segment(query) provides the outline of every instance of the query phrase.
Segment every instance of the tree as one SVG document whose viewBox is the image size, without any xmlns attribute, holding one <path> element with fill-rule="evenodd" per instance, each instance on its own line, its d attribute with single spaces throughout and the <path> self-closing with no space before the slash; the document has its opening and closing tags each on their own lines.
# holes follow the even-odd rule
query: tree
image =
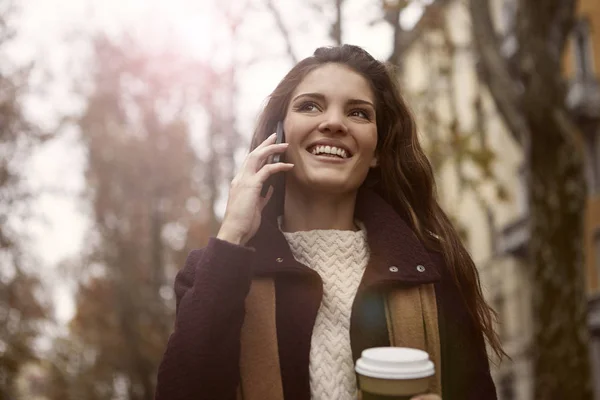
<svg viewBox="0 0 600 400">
<path fill-rule="evenodd" d="M 499 112 L 514 138 L 523 148 L 528 181 L 530 239 L 528 245 L 533 295 L 534 335 L 533 341 L 534 399 L 591 398 L 591 389 L 587 325 L 587 304 L 585 296 L 583 260 L 583 220 L 587 194 L 584 173 L 583 151 L 580 147 L 580 132 L 566 104 L 567 86 L 562 74 L 562 61 L 566 43 L 575 19 L 576 0 L 525 0 L 517 2 L 519 7 L 515 14 L 514 30 L 508 33 L 518 44 L 516 52 L 511 54 L 501 51 L 502 40 L 495 29 L 490 12 L 490 1 L 470 0 L 469 4 L 475 44 L 478 55 L 481 77 L 486 84 Z"/>
<path fill-rule="evenodd" d="M 109 399 L 118 394 L 132 400 L 149 400 L 153 398 L 156 370 L 172 327 L 173 319 L 172 280 L 191 246 L 196 249 L 207 241 L 214 212 L 201 195 L 206 185 L 203 164 L 197 157 L 190 141 L 190 126 L 185 116 L 191 104 L 190 93 L 185 88 L 203 87 L 202 66 L 188 64 L 170 52 L 152 55 L 143 50 L 143 46 L 132 40 L 115 43 L 103 37 L 94 40 L 93 87 L 87 101 L 87 107 L 78 122 L 88 154 L 86 177 L 94 227 L 86 248 L 76 300 L 77 310 L 69 328 L 73 339 L 82 344 L 84 354 L 76 360 L 77 370 L 71 394 L 74 398 Z"/>
<path fill-rule="evenodd" d="M 28 156 L 34 148 L 49 138 L 27 120 L 23 113 L 22 99 L 29 89 L 28 77 L 32 67 L 20 68 L 11 63 L 3 51 L 9 44 L 16 34 L 9 21 L 12 10 L 10 1 L 0 5 L 0 400 L 14 397 L 13 382 L 21 367 L 36 356 L 32 348 L 32 343 L 39 333 L 41 323 L 48 314 L 48 306 L 45 302 L 38 278 L 29 269 L 33 261 L 31 257 L 24 252 L 25 234 L 19 227 L 31 215 L 29 205 L 32 195 L 25 185 L 22 171 Z"/>
<path fill-rule="evenodd" d="M 393 28 L 392 39 L 392 51 L 387 61 L 397 66 L 401 73 L 405 53 L 417 39 L 421 37 L 423 32 L 434 27 L 445 7 L 451 1 L 443 0 L 427 1 L 423 2 L 419 0 L 381 0 L 383 19 Z M 409 29 L 404 29 L 400 22 L 400 14 L 412 3 L 421 3 L 423 10 L 422 15 L 413 27 Z"/>
</svg>

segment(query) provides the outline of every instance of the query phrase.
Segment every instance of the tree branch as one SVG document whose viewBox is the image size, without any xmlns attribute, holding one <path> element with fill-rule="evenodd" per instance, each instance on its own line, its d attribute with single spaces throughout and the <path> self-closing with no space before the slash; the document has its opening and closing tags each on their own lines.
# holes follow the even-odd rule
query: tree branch
<svg viewBox="0 0 600 400">
<path fill-rule="evenodd" d="M 337 46 L 342 46 L 342 7 L 344 0 L 335 0 L 335 9 L 336 19 L 331 27 L 330 34 Z"/>
<path fill-rule="evenodd" d="M 280 13 L 277 9 L 272 0 L 267 0 L 266 5 L 269 10 L 272 14 L 275 20 L 277 26 L 285 42 L 286 46 L 286 50 L 288 55 L 291 59 L 295 65 L 298 61 L 298 57 L 296 56 L 291 43 L 291 39 L 290 34 L 285 25 L 283 21 L 282 17 Z"/>
<path fill-rule="evenodd" d="M 389 8 L 387 22 L 393 26 L 394 32 L 394 38 L 393 51 L 387 61 L 394 64 L 399 65 L 403 55 L 408 48 L 418 39 L 429 24 L 432 19 L 439 15 L 440 11 L 450 2 L 447 0 L 438 0 L 425 7 L 423 14 L 417 23 L 412 29 L 407 31 L 402 29 L 400 25 L 400 13 L 405 5 L 400 5 L 397 7 L 386 6 Z"/>
<path fill-rule="evenodd" d="M 481 76 L 488 87 L 497 108 L 514 139 L 523 146 L 527 145 L 530 132 L 524 116 L 519 106 L 523 101 L 517 84 L 510 74 L 508 64 L 502 55 L 490 13 L 489 0 L 469 0 L 469 5 L 472 23 L 472 32 L 475 45 L 480 58 Z"/>
</svg>

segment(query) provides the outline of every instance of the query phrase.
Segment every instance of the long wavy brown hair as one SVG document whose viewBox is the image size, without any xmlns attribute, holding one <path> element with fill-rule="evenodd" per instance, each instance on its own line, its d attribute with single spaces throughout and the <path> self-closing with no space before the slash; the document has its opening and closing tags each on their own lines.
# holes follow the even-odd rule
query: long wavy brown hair
<svg viewBox="0 0 600 400">
<path fill-rule="evenodd" d="M 440 251 L 463 298 L 476 328 L 482 332 L 489 345 L 500 359 L 505 355 L 498 335 L 493 328 L 497 316 L 493 309 L 486 303 L 481 288 L 479 275 L 473 261 L 461 241 L 459 235 L 437 201 L 433 170 L 419 142 L 414 118 L 401 94 L 393 66 L 378 61 L 360 47 L 349 45 L 338 47 L 323 47 L 316 50 L 313 55 L 301 61 L 293 67 L 274 90 L 258 120 L 251 145 L 251 151 L 275 131 L 277 122 L 284 119 L 294 90 L 309 72 L 327 63 L 336 63 L 345 65 L 363 76 L 370 84 L 376 99 L 376 117 L 378 142 L 376 151 L 380 167 L 371 170 L 363 185 L 368 185 L 388 202 L 409 224 L 422 242 L 430 249 Z M 275 185 L 274 197 L 283 198 L 281 182 Z"/>
</svg>

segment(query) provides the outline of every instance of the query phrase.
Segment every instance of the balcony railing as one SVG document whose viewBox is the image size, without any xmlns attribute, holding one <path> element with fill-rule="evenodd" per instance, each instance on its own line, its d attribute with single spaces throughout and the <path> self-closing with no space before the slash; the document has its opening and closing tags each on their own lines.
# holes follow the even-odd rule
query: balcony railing
<svg viewBox="0 0 600 400">
<path fill-rule="evenodd" d="M 600 295 L 594 295 L 589 298 L 588 303 L 588 326 L 593 335 L 597 336 L 600 335 Z"/>
<path fill-rule="evenodd" d="M 518 257 L 525 257 L 527 253 L 527 247 L 530 237 L 529 222 L 527 217 L 524 216 L 505 226 L 499 238 L 498 249 L 500 254 L 511 255 Z"/>
<path fill-rule="evenodd" d="M 600 119 L 600 83 L 593 77 L 586 78 L 577 78 L 570 82 L 567 95 L 567 106 L 578 118 L 595 119 Z"/>
</svg>

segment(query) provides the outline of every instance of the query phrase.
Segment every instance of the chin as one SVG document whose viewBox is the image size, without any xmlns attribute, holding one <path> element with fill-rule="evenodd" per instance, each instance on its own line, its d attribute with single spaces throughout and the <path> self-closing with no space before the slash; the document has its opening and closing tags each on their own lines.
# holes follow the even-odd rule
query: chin
<svg viewBox="0 0 600 400">
<path fill-rule="evenodd" d="M 305 182 L 301 182 L 299 186 L 304 190 L 309 190 L 315 192 L 340 195 L 338 194 L 348 194 L 353 193 L 357 191 L 360 185 L 358 183 L 350 182 L 338 179 L 324 178 L 318 179 L 311 179 Z"/>
</svg>

